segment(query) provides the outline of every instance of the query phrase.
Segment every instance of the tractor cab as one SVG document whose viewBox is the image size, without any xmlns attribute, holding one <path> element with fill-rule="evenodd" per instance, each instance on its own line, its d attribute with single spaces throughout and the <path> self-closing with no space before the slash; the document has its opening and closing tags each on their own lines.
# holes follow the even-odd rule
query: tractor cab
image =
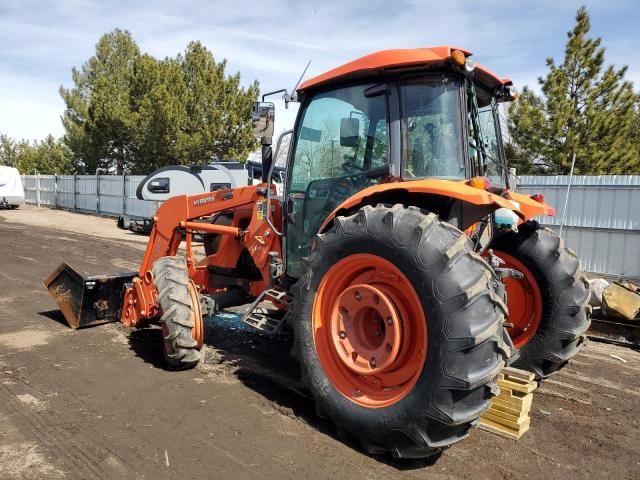
<svg viewBox="0 0 640 480">
<path fill-rule="evenodd" d="M 443 47 L 430 49 L 396 50 L 380 52 L 359 59 L 303 83 L 298 91 L 301 104 L 289 153 L 285 192 L 284 221 L 287 273 L 296 278 L 300 272 L 300 259 L 310 254 L 313 239 L 327 217 L 347 199 L 376 184 L 392 182 L 412 182 L 435 178 L 458 182 L 475 177 L 486 177 L 493 192 L 500 192 L 509 186 L 500 128 L 498 103 L 512 99 L 509 80 L 502 80 L 469 59 L 470 52 Z"/>
</svg>

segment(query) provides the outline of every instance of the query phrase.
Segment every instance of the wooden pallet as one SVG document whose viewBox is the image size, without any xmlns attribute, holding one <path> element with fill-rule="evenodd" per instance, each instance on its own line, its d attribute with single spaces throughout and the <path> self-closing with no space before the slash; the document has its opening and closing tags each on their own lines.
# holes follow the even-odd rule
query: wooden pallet
<svg viewBox="0 0 640 480">
<path fill-rule="evenodd" d="M 480 428 L 508 438 L 518 439 L 529 429 L 530 423 L 529 413 L 532 405 L 533 392 L 537 387 L 534 374 L 523 370 L 507 367 L 498 375 L 498 385 L 500 389 L 500 393 L 492 399 L 490 408 L 481 416 L 479 424 Z"/>
</svg>

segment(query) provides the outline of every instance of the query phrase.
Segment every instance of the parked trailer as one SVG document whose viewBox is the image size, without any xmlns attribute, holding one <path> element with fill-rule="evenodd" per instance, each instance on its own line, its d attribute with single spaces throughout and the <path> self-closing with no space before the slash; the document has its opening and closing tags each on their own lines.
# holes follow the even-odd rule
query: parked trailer
<svg viewBox="0 0 640 480">
<path fill-rule="evenodd" d="M 0 166 L 0 208 L 14 209 L 25 203 L 25 196 L 23 187 L 19 173 L 16 168 L 5 166 Z"/>
<path fill-rule="evenodd" d="M 235 188 L 251 184 L 251 172 L 245 164 L 238 162 L 222 162 L 214 164 L 186 166 L 176 165 L 161 167 L 145 177 L 137 187 L 136 196 L 139 200 L 145 200 L 164 201 L 174 196 L 186 194 L 190 195 Z M 152 218 L 138 217 L 123 215 L 118 218 L 117 227 L 141 233 L 150 233 L 154 223 Z"/>
</svg>

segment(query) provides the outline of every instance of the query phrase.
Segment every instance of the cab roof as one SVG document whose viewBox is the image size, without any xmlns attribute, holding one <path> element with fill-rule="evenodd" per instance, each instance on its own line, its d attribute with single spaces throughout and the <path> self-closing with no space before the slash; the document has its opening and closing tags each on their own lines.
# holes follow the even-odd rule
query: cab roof
<svg viewBox="0 0 640 480">
<path fill-rule="evenodd" d="M 303 82 L 298 91 L 305 91 L 352 79 L 373 76 L 396 69 L 426 66 L 432 67 L 441 65 L 445 67 L 451 60 L 453 50 L 461 50 L 467 57 L 473 55 L 469 50 L 447 46 L 438 46 L 440 47 L 383 50 L 361 57 Z M 511 80 L 500 78 L 495 74 L 481 65 L 476 64 L 474 74 L 477 79 L 488 87 L 493 88 L 512 84 Z"/>
</svg>

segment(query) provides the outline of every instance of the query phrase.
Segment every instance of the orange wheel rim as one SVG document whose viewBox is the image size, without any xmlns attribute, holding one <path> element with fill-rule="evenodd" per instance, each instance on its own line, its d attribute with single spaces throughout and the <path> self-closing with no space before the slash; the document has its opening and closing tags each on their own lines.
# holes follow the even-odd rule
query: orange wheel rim
<svg viewBox="0 0 640 480">
<path fill-rule="evenodd" d="M 507 278 L 504 281 L 507 297 L 507 305 L 509 313 L 508 322 L 513 326 L 507 329 L 515 346 L 519 349 L 529 342 L 538 330 L 542 317 L 542 297 L 540 289 L 535 277 L 532 273 L 521 261 L 510 255 L 500 251 L 495 251 L 496 255 L 505 262 L 503 267 L 510 268 L 520 271 L 525 277 L 521 279 Z"/>
<path fill-rule="evenodd" d="M 191 300 L 192 308 L 192 314 L 194 326 L 192 328 L 192 337 L 197 343 L 197 349 L 199 350 L 202 348 L 204 340 L 204 326 L 196 287 L 193 281 L 189 281 L 188 289 Z"/>
<path fill-rule="evenodd" d="M 327 271 L 320 284 L 313 303 L 312 325 L 314 342 L 321 366 L 336 389 L 344 396 L 356 404 L 370 408 L 380 408 L 390 406 L 405 397 L 417 383 L 425 365 L 427 345 L 427 330 L 426 317 L 419 298 L 411 283 L 397 267 L 387 260 L 372 254 L 355 254 L 342 259 Z"/>
</svg>

